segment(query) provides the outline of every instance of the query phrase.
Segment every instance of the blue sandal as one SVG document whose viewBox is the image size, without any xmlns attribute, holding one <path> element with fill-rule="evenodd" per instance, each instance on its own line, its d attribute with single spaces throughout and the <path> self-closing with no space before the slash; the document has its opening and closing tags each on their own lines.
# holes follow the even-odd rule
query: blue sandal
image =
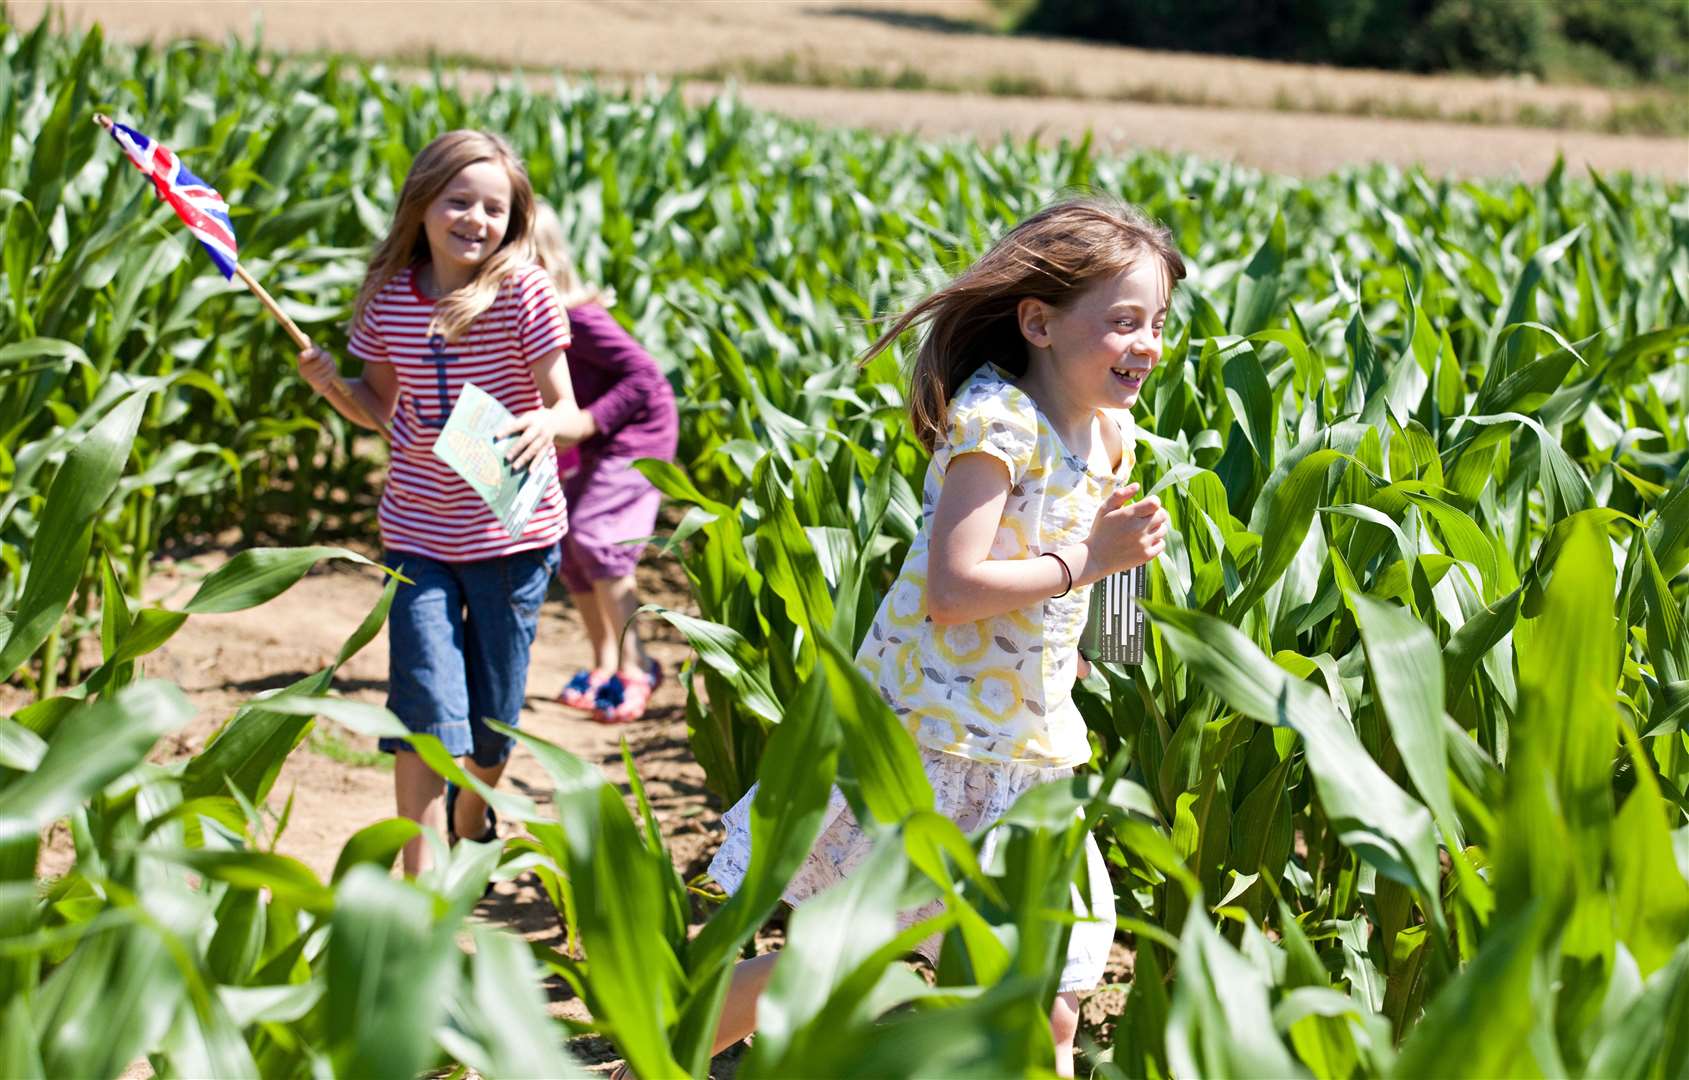
<svg viewBox="0 0 1689 1080">
<path fill-rule="evenodd" d="M 589 711 L 593 709 L 600 688 L 615 675 L 612 671 L 601 669 L 580 669 L 566 684 L 555 700 L 567 707 Z"/>
<path fill-rule="evenodd" d="M 625 676 L 618 672 L 599 687 L 591 719 L 600 724 L 615 725 L 636 722 L 644 717 L 652 692 L 661 684 L 663 674 L 659 662 L 652 658 L 642 673 Z"/>
</svg>

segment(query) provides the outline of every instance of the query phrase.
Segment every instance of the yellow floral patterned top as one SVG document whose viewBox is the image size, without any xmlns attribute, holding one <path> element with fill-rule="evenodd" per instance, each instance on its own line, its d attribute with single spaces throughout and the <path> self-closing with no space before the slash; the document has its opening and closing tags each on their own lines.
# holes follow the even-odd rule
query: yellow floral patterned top
<svg viewBox="0 0 1689 1080">
<path fill-rule="evenodd" d="M 924 481 L 922 527 L 860 650 L 856 661 L 922 746 L 980 761 L 1070 767 L 1090 759 L 1085 726 L 1070 696 L 1077 671 L 1077 643 L 1087 618 L 1088 588 L 988 619 L 948 626 L 933 623 L 927 615 L 926 587 L 931 523 L 949 461 L 966 453 L 986 453 L 1005 463 L 1012 487 L 989 558 L 1022 560 L 1087 537 L 1103 501 L 1127 481 L 1133 466 L 1131 417 L 1122 411 L 1105 414 L 1120 427 L 1126 449 L 1116 475 L 1096 473 L 1068 450 L 1032 400 L 992 365 L 984 365 L 961 386 L 948 405 L 946 440 L 934 453 Z"/>
</svg>

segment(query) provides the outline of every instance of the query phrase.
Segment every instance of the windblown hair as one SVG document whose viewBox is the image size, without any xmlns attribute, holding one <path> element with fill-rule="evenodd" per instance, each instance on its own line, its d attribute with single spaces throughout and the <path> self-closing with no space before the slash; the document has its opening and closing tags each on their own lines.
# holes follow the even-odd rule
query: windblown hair
<svg viewBox="0 0 1689 1080">
<path fill-rule="evenodd" d="M 607 308 L 614 305 L 614 291 L 585 283 L 580 276 L 568 251 L 561 222 L 553 208 L 543 201 L 536 201 L 533 231 L 534 252 L 538 263 L 551 277 L 561 305 L 565 310 L 591 303 Z"/>
<path fill-rule="evenodd" d="M 1019 224 L 958 277 L 910 307 L 864 352 L 864 362 L 891 347 L 904 332 L 919 325 L 924 330 L 911 372 L 908 404 L 916 438 L 930 452 L 945 439 L 947 403 L 971 374 L 989 360 L 1016 377 L 1026 374 L 1029 348 L 1020 330 L 1017 309 L 1021 299 L 1035 298 L 1059 308 L 1067 305 L 1094 282 L 1123 273 L 1145 257 L 1158 259 L 1167 273 L 1169 287 L 1186 276 L 1186 268 L 1169 231 L 1133 206 L 1111 199 L 1082 197 L 1047 206 Z"/>
<path fill-rule="evenodd" d="M 498 135 L 474 130 L 455 130 L 436 137 L 415 158 L 403 184 L 389 233 L 375 248 L 353 309 L 354 324 L 386 283 L 407 268 L 431 262 L 431 253 L 423 223 L 427 209 L 464 167 L 489 160 L 502 165 L 510 178 L 511 196 L 508 226 L 499 247 L 476 268 L 468 282 L 437 302 L 429 330 L 455 341 L 494 301 L 508 274 L 533 260 L 532 234 L 534 195 L 524 165 L 507 142 Z"/>
</svg>

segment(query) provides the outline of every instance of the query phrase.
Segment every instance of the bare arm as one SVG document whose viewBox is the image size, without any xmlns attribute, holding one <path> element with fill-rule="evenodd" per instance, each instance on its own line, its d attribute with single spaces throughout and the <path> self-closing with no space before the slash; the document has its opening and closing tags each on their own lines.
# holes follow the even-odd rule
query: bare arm
<svg viewBox="0 0 1689 1080">
<path fill-rule="evenodd" d="M 376 430 L 382 430 L 391 418 L 398 393 L 397 375 L 389 363 L 366 362 L 362 378 L 340 381 L 336 378 L 338 371 L 334 358 L 319 347 L 313 346 L 299 353 L 298 362 L 302 376 L 343 416 L 355 424 Z"/>
<path fill-rule="evenodd" d="M 558 349 L 531 363 L 530 368 L 545 406 L 516 417 L 499 432 L 500 436 L 515 435 L 516 439 L 506 454 L 516 467 L 525 466 L 554 447 L 567 448 L 592 435 L 596 430 L 591 416 L 579 408 L 576 404 L 563 349 Z"/>
<path fill-rule="evenodd" d="M 1068 584 L 1067 572 L 1056 560 L 1039 555 L 1015 559 L 990 559 L 990 548 L 1002 520 L 1010 489 L 1010 476 L 1004 463 L 986 454 L 972 453 L 957 457 L 949 464 L 933 523 L 927 587 L 928 615 L 939 625 L 976 621 L 1024 608 L 1061 593 Z M 1138 487 L 1132 485 L 1107 500 L 1086 540 L 1053 549 L 1072 573 L 1072 589 L 1084 588 L 1110 573 L 1150 561 L 1163 550 L 1168 517 L 1153 497 L 1126 504 Z"/>
</svg>

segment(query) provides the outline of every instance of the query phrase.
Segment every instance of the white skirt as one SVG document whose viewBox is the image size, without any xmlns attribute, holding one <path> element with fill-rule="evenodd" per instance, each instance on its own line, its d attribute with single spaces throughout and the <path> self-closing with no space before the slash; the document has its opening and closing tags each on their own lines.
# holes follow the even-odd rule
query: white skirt
<svg viewBox="0 0 1689 1080">
<path fill-rule="evenodd" d="M 953 820 L 967 834 L 996 823 L 1023 792 L 1040 784 L 1073 775 L 1070 768 L 978 762 L 921 746 L 922 765 L 935 794 L 935 811 Z M 1087 990 L 1101 984 L 1115 930 L 1114 899 L 1105 863 L 1093 837 L 1087 836 L 1085 844 L 1090 896 L 1086 899 L 1076 886 L 1072 888 L 1073 910 L 1082 920 L 1073 926 L 1058 989 L 1063 992 Z M 873 843 L 858 825 L 843 794 L 834 787 L 815 845 L 788 885 L 782 899 L 795 907 L 840 881 L 867 857 Z M 754 786 L 721 818 L 727 833 L 709 868 L 710 876 L 730 894 L 738 890 L 750 863 L 750 808 L 758 787 Z M 942 900 L 899 915 L 899 927 L 904 928 L 942 911 Z M 936 963 L 941 937 L 935 934 L 916 948 L 929 962 Z M 994 831 L 983 841 L 982 862 L 989 862 L 999 835 Z"/>
</svg>

